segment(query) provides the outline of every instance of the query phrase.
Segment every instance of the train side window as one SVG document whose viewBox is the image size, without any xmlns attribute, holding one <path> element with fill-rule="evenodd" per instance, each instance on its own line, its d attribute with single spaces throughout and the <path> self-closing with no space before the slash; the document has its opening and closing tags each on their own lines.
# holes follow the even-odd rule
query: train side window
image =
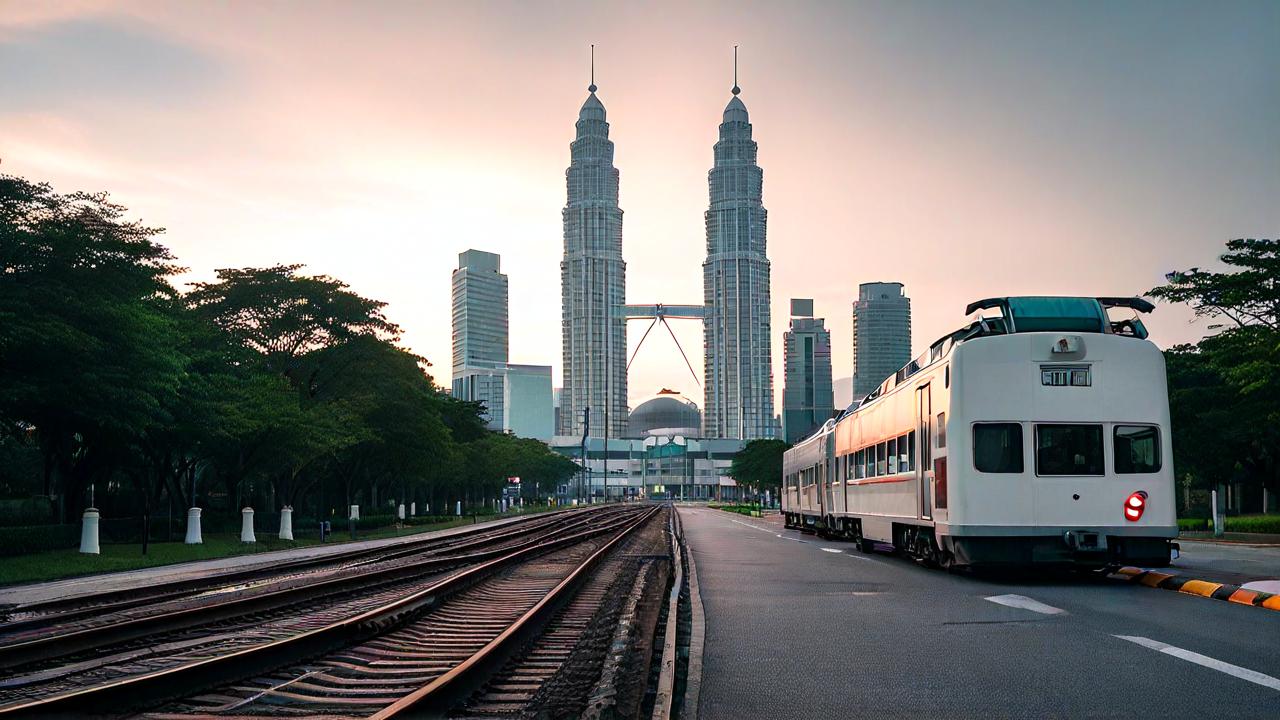
<svg viewBox="0 0 1280 720">
<path fill-rule="evenodd" d="M 1151 426 L 1119 425 L 1114 427 L 1115 473 L 1123 474 L 1155 473 L 1161 469 L 1161 460 L 1158 428 Z"/>
<path fill-rule="evenodd" d="M 896 474 L 898 470 L 897 439 L 895 438 L 887 441 L 887 449 L 888 465 L 887 474 Z"/>
<path fill-rule="evenodd" d="M 875 476 L 875 450 L 874 446 L 865 447 L 865 477 L 870 478 Z"/>
<path fill-rule="evenodd" d="M 945 411 L 937 414 L 937 428 L 936 432 L 937 442 L 937 447 L 941 449 L 946 447 L 946 425 L 945 420 L 946 416 Z"/>
<path fill-rule="evenodd" d="M 983 423 L 974 425 L 974 462 L 976 471 L 987 473 L 1023 473 L 1023 463 L 1022 426 L 1016 423 Z"/>
<path fill-rule="evenodd" d="M 1035 429 L 1036 435 L 1036 471 L 1039 476 L 1098 476 L 1104 474 L 1103 446 L 1103 431 L 1101 425 L 1085 424 L 1038 424 Z"/>
<path fill-rule="evenodd" d="M 876 447 L 876 476 L 882 476 L 887 474 L 887 446 L 885 442 L 881 442 Z"/>
<path fill-rule="evenodd" d="M 907 437 L 909 470 L 913 472 L 916 468 L 916 432 L 913 430 L 908 433 Z"/>
<path fill-rule="evenodd" d="M 863 450 L 858 450 L 855 454 L 854 471 L 855 475 L 855 479 L 865 478 L 865 459 Z"/>
<path fill-rule="evenodd" d="M 908 451 L 908 446 L 909 442 L 908 435 L 904 434 L 898 438 L 898 444 L 899 472 L 906 472 L 915 468 L 909 466 L 910 460 L 910 454 Z"/>
</svg>

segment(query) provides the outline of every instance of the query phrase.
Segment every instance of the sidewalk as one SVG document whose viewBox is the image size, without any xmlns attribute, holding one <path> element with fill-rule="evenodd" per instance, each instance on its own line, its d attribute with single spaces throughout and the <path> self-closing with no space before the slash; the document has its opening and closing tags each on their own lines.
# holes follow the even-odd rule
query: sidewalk
<svg viewBox="0 0 1280 720">
<path fill-rule="evenodd" d="M 1275 593 L 1280 593 L 1280 545 L 1215 541 L 1211 538 L 1200 539 L 1183 536 L 1178 539 L 1182 556 L 1165 571 L 1193 577 L 1203 580 L 1238 585 L 1246 589 Z"/>
<path fill-rule="evenodd" d="M 446 537 L 470 531 L 478 527 L 497 527 L 532 516 L 521 515 L 501 519 L 396 537 L 352 542 L 335 542 L 287 550 L 274 551 L 202 561 L 190 562 L 112 573 L 99 574 L 46 582 L 0 588 L 0 604 L 23 604 L 119 590 L 158 583 L 212 576 L 228 571 L 264 567 L 286 560 L 321 557 L 356 550 L 394 546 L 433 537 Z"/>
</svg>

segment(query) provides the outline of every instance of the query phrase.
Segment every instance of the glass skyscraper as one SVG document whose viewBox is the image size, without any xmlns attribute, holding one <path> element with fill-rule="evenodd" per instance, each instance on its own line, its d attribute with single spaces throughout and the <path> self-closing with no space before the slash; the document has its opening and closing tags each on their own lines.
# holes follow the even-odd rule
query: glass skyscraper
<svg viewBox="0 0 1280 720">
<path fill-rule="evenodd" d="M 875 389 L 887 378 L 911 360 L 911 318 L 910 299 L 905 295 L 902 283 L 890 282 L 860 283 L 858 299 L 853 305 L 854 398 L 865 396 Z"/>
<path fill-rule="evenodd" d="M 784 333 L 784 381 L 782 418 L 784 439 L 789 443 L 793 443 L 809 435 L 834 415 L 832 384 L 831 345 L 830 333 L 825 327 L 824 319 L 813 317 L 813 301 L 809 299 L 792 299 L 791 304 L 791 318 L 788 331 Z"/>
<path fill-rule="evenodd" d="M 719 139 L 714 148 L 714 165 L 709 174 L 710 206 L 706 213 L 707 256 L 703 265 L 706 314 L 704 321 L 705 374 L 704 437 L 750 439 L 776 437 L 771 359 L 770 306 L 770 263 L 766 254 L 766 211 L 762 204 L 762 170 L 757 164 L 757 144 L 753 140 L 747 109 L 738 96 L 740 89 L 735 85 L 719 126 Z"/>
<path fill-rule="evenodd" d="M 613 164 L 614 146 L 609 139 L 605 108 L 596 96 L 593 82 L 576 122 L 576 136 L 570 146 L 572 162 L 566 171 L 567 203 L 563 211 L 564 256 L 561 264 L 563 381 L 559 433 L 567 435 L 581 435 L 584 409 L 590 407 L 590 435 L 622 437 L 628 423 L 625 319 L 620 312 L 625 300 L 625 264 L 622 258 L 622 210 L 618 207 L 619 173 Z"/>
</svg>

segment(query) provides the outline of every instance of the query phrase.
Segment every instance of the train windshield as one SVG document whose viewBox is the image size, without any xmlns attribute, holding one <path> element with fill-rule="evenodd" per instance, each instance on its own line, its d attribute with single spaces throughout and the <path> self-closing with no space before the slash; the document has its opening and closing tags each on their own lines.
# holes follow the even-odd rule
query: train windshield
<svg viewBox="0 0 1280 720">
<path fill-rule="evenodd" d="M 1017 332 L 1055 331 L 1104 332 L 1108 321 L 1101 305 L 1095 298 L 1067 297 L 1009 297 L 1006 302 Z"/>
</svg>

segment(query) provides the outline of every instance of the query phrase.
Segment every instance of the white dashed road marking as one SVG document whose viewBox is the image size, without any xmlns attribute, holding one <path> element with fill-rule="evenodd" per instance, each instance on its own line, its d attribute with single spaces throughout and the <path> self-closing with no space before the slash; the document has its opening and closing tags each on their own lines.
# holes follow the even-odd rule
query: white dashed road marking
<svg viewBox="0 0 1280 720">
<path fill-rule="evenodd" d="M 839 549 L 835 548 L 828 548 L 824 547 L 820 549 L 825 552 L 841 554 L 843 551 Z"/>
<path fill-rule="evenodd" d="M 1115 637 L 1212 669 L 1280 692 L 1280 679 L 1203 655 L 1144 637 L 1134 636 L 1115 635 Z"/>
<path fill-rule="evenodd" d="M 1013 594 L 986 597 L 985 599 L 996 604 L 1027 610 L 1048 615 L 1064 614 L 1064 610 L 1050 606 L 1025 596 Z"/>
<path fill-rule="evenodd" d="M 742 521 L 731 518 L 725 518 L 732 522 L 756 530 L 771 533 L 774 531 L 769 528 L 764 528 L 752 523 Z"/>
</svg>

